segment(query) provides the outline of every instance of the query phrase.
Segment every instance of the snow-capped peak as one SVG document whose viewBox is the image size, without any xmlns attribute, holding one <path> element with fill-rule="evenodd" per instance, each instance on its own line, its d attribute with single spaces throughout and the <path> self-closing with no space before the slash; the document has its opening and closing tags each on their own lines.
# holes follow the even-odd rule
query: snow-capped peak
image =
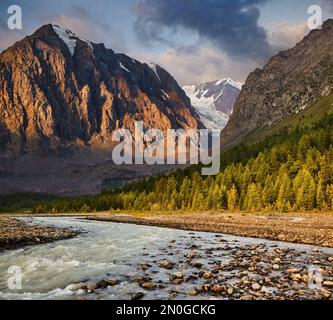
<svg viewBox="0 0 333 320">
<path fill-rule="evenodd" d="M 226 79 L 218 80 L 216 83 L 217 86 L 220 86 L 221 84 L 225 85 L 229 85 L 237 88 L 240 90 L 241 90 L 243 85 L 240 83 L 233 80 L 229 78 L 224 78 Z"/>
<path fill-rule="evenodd" d="M 214 128 L 223 129 L 226 125 L 233 111 L 233 107 L 243 85 L 229 78 L 225 78 L 220 80 L 201 84 L 199 85 L 191 85 L 183 87 L 183 89 L 191 101 L 192 105 L 196 110 L 205 126 L 208 128 Z"/>
<path fill-rule="evenodd" d="M 72 56 L 74 55 L 76 46 L 76 43 L 78 39 L 84 42 L 93 50 L 93 47 L 91 42 L 85 39 L 79 37 L 71 31 L 72 30 L 62 28 L 58 25 L 52 24 L 53 29 L 60 38 L 67 46 Z"/>
</svg>

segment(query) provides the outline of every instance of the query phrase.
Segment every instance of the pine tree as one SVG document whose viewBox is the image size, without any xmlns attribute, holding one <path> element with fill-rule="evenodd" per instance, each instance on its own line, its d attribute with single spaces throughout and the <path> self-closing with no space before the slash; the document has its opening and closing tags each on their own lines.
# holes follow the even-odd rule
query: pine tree
<svg viewBox="0 0 333 320">
<path fill-rule="evenodd" d="M 232 212 L 238 209 L 237 203 L 238 193 L 237 195 L 237 190 L 234 184 L 230 190 L 229 190 L 227 194 L 228 202 L 228 210 L 232 211 Z"/>
<path fill-rule="evenodd" d="M 326 185 L 331 183 L 332 167 L 332 166 L 328 159 L 327 155 L 323 155 L 320 160 L 320 170 L 319 174 L 320 178 L 322 181 L 323 185 Z"/>
<path fill-rule="evenodd" d="M 262 201 L 263 199 L 263 206 L 267 207 L 273 205 L 276 199 L 276 195 L 274 187 L 273 177 L 270 174 L 266 179 L 263 190 Z"/>
<path fill-rule="evenodd" d="M 286 212 L 290 206 L 292 199 L 292 193 L 291 182 L 287 174 L 283 174 L 282 180 L 277 200 L 276 205 L 277 209 L 282 212 Z"/>
<path fill-rule="evenodd" d="M 304 169 L 299 172 L 294 181 L 294 191 L 296 195 L 296 208 L 300 210 L 310 210 L 314 208 L 315 207 L 316 193 L 317 192 L 315 183 L 311 175 L 307 169 Z"/>
<path fill-rule="evenodd" d="M 323 182 L 321 178 L 320 177 L 317 189 L 316 201 L 318 209 L 323 210 L 327 209 L 327 204 L 325 195 L 325 191 Z"/>
<path fill-rule="evenodd" d="M 261 187 L 260 184 L 251 183 L 248 187 L 248 189 L 243 208 L 246 210 L 248 210 L 253 211 L 262 209 L 263 206 L 262 203 Z"/>
<path fill-rule="evenodd" d="M 328 185 L 326 189 L 327 205 L 328 203 L 329 209 L 333 210 L 333 183 L 332 185 Z"/>
</svg>

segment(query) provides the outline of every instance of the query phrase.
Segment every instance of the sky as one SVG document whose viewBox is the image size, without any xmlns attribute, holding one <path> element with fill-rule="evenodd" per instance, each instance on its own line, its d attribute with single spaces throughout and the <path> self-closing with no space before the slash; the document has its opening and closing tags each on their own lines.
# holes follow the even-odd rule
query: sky
<svg viewBox="0 0 333 320">
<path fill-rule="evenodd" d="M 278 52 L 292 47 L 310 32 L 307 23 L 309 18 L 308 9 L 310 5 L 318 5 L 322 8 L 323 21 L 333 17 L 333 0 L 165 0 L 19 0 L 0 0 L 0 52 L 43 25 L 49 23 L 55 23 L 70 29 L 78 35 L 97 43 L 104 43 L 106 47 L 126 54 L 143 62 L 158 64 L 170 72 L 181 85 L 194 84 L 221 79 L 227 77 L 243 83 L 250 72 L 266 63 L 268 59 Z M 7 23 L 9 16 L 8 7 L 13 4 L 20 5 L 22 9 L 23 30 L 9 30 Z"/>
</svg>

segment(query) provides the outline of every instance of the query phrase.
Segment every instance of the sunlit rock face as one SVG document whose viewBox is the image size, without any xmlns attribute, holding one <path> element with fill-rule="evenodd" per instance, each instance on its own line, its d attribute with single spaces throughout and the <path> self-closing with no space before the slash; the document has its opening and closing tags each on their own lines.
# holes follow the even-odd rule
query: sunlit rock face
<svg viewBox="0 0 333 320">
<path fill-rule="evenodd" d="M 105 48 L 103 44 L 96 44 L 81 38 L 71 32 L 56 25 L 45 25 L 31 36 L 27 37 L 1 53 L 0 58 L 0 157 L 16 157 L 23 154 L 52 155 L 62 155 L 74 150 L 89 149 L 96 147 L 107 148 L 111 141 L 114 130 L 121 128 L 128 129 L 133 133 L 135 121 L 143 121 L 145 128 L 156 128 L 164 131 L 171 128 L 200 128 L 204 127 L 191 104 L 190 100 L 171 75 L 160 66 L 144 64 L 123 54 L 117 54 L 110 49 Z"/>
<path fill-rule="evenodd" d="M 298 113 L 314 104 L 323 97 L 332 94 L 333 86 L 333 20 L 329 20 L 324 23 L 321 29 L 311 31 L 305 38 L 292 49 L 282 52 L 273 57 L 262 69 L 257 69 L 249 75 L 235 105 L 233 113 L 229 122 L 222 135 L 222 144 L 229 144 L 239 138 L 259 128 L 273 126 L 292 114 Z"/>
</svg>

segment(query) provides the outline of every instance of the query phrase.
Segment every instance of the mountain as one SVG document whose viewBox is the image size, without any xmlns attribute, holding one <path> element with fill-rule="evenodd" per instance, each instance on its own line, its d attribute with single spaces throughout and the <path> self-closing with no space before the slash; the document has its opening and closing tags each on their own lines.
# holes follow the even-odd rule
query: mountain
<svg viewBox="0 0 333 320">
<path fill-rule="evenodd" d="M 222 134 L 222 144 L 226 146 L 239 141 L 252 132 L 264 128 L 268 131 L 288 117 L 301 112 L 323 98 L 332 94 L 333 86 L 333 20 L 327 20 L 320 29 L 314 30 L 292 49 L 281 52 L 275 56 L 261 69 L 257 69 L 249 75 L 235 105 L 233 113 L 228 124 Z"/>
<path fill-rule="evenodd" d="M 191 100 L 192 105 L 200 116 L 201 120 L 207 128 L 212 128 L 223 129 L 226 125 L 233 111 L 234 105 L 239 95 L 242 85 L 228 78 L 217 81 L 209 82 L 198 85 L 191 85 L 183 87 L 183 89 Z"/>
<path fill-rule="evenodd" d="M 80 151 L 81 149 L 108 148 L 114 129 L 122 128 L 134 131 L 134 121 L 143 121 L 145 127 L 165 130 L 171 128 L 199 128 L 203 127 L 188 98 L 172 76 L 160 66 L 144 64 L 123 54 L 118 54 L 101 44 L 96 44 L 81 38 L 69 30 L 50 24 L 42 27 L 30 36 L 17 43 L 0 54 L 0 144 L 1 156 L 10 158 L 25 154 L 40 155 L 69 155 L 71 151 Z"/>
</svg>

